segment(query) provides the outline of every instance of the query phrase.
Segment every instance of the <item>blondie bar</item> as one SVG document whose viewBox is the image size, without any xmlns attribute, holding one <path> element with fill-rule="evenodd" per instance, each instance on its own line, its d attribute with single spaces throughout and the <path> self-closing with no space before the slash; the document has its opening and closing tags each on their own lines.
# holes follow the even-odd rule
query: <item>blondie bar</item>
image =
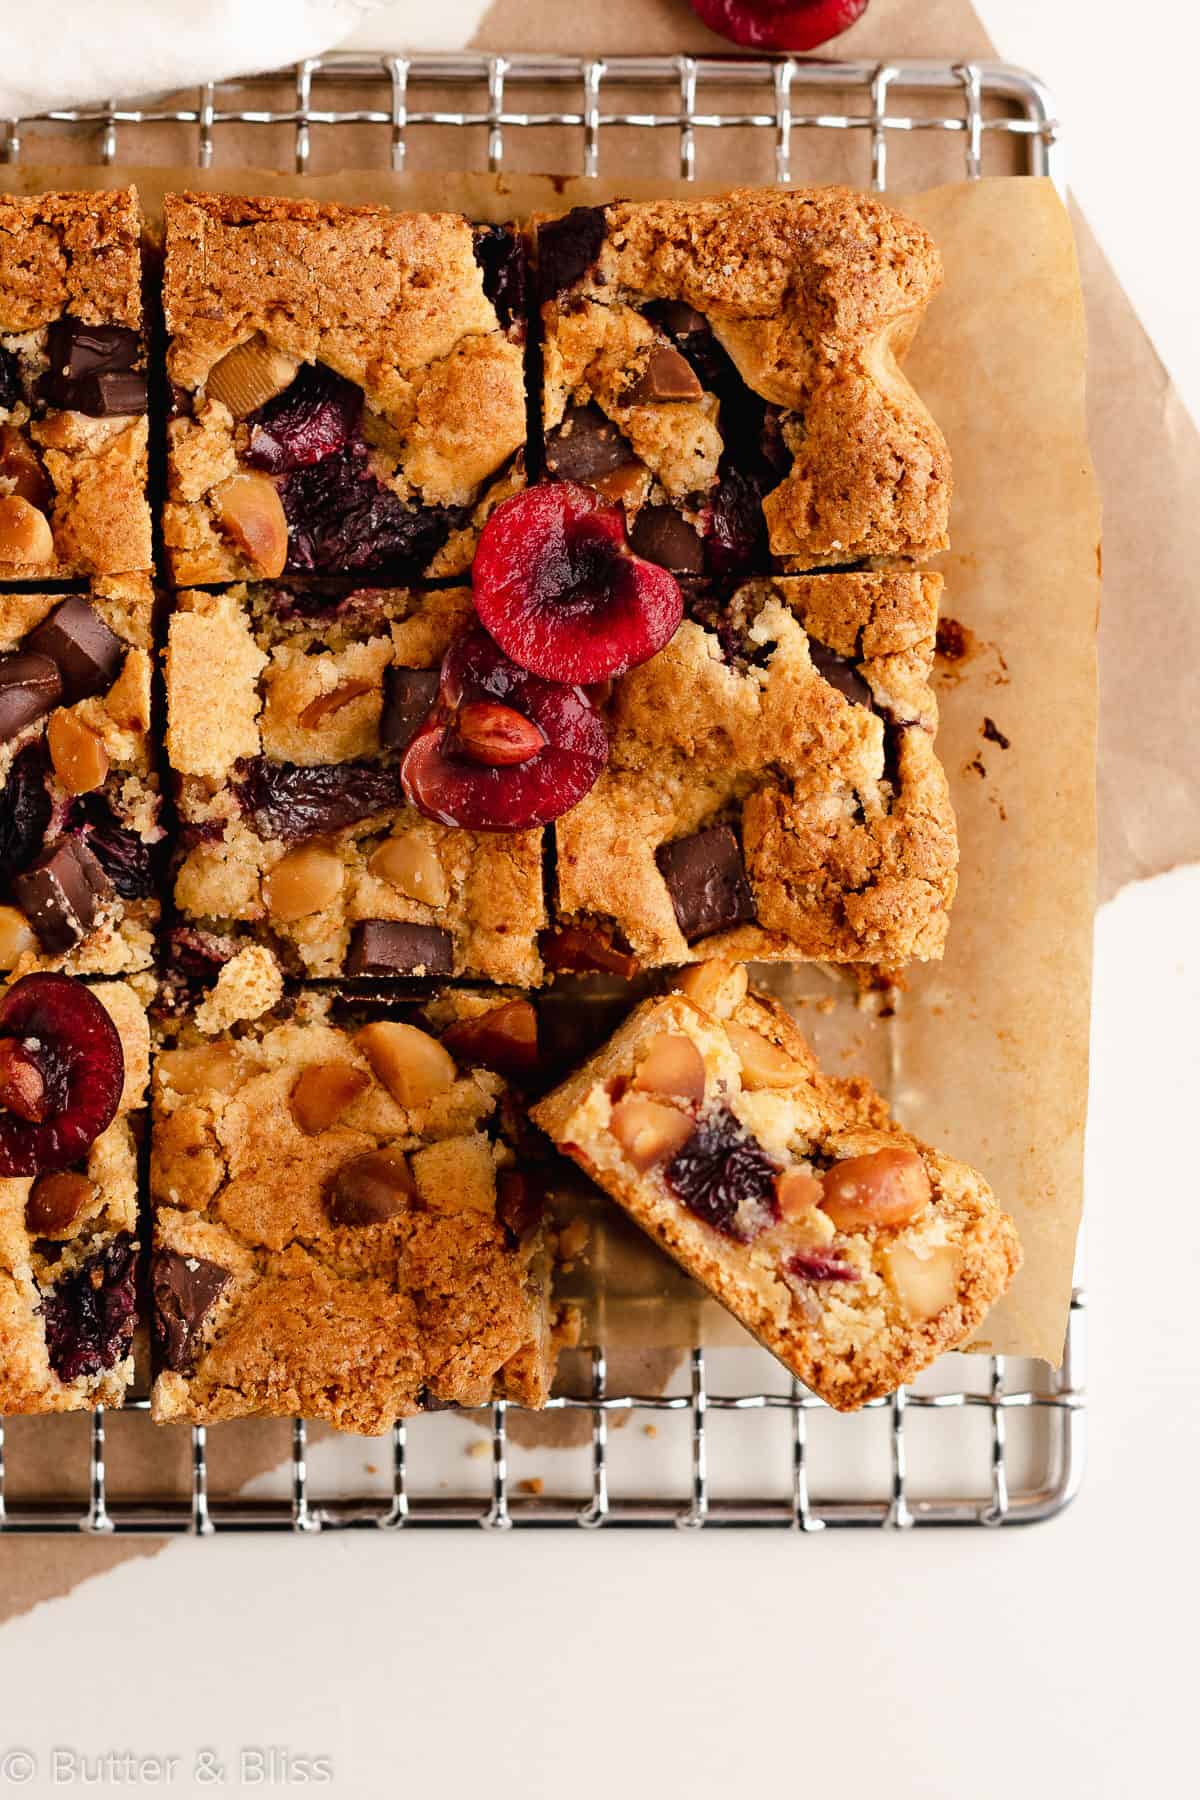
<svg viewBox="0 0 1200 1800">
<path fill-rule="evenodd" d="M 417 812 L 399 779 L 403 754 L 435 704 L 443 656 L 473 622 L 469 589 L 306 591 L 257 584 L 218 593 L 184 592 L 170 621 L 166 658 L 168 758 L 177 780 L 183 843 L 174 886 L 182 919 L 214 935 L 261 937 L 297 976 L 474 975 L 523 985 L 541 978 L 536 936 L 545 922 L 540 831 L 471 831 Z"/>
<path fill-rule="evenodd" d="M 151 524 L 147 495 L 147 389 L 140 250 L 141 219 L 135 190 L 49 194 L 28 198 L 0 197 L 0 581 L 54 579 L 150 571 L 152 564 Z"/>
<path fill-rule="evenodd" d="M 138 1179 L 136 1127 L 148 1077 L 149 1035 L 145 1011 L 134 989 L 124 981 L 86 985 L 61 973 L 36 973 L 19 979 L 0 992 L 0 1413 L 42 1413 L 121 1404 L 133 1371 L 131 1348 L 137 1313 Z"/>
<path fill-rule="evenodd" d="M 914 1140 L 895 1123 L 869 1083 L 826 1077 L 791 1019 L 776 1003 L 748 991 L 742 967 L 709 963 L 683 973 L 683 993 L 644 1003 L 595 1058 L 532 1111 L 535 1122 L 815 1393 L 839 1410 L 852 1410 L 913 1378 L 941 1353 L 966 1343 L 1010 1281 L 1021 1260 L 1016 1231 L 979 1173 Z"/>
<path fill-rule="evenodd" d="M 660 653 L 617 679 L 604 709 L 611 743 L 608 766 L 579 805 L 558 820 L 554 906 L 558 938 L 650 967 L 715 957 L 893 964 L 941 956 L 956 882 L 956 833 L 946 780 L 934 750 L 937 707 L 930 685 L 941 577 L 903 573 L 855 573 L 757 579 L 744 585 L 727 605 L 694 611 Z M 546 959 L 562 958 L 553 942 Z"/>
<path fill-rule="evenodd" d="M 0 968 L 23 973 L 38 966 L 110 974 L 147 968 L 153 959 L 153 928 L 159 914 L 155 848 L 161 838 L 158 783 L 150 752 L 153 590 L 146 575 L 97 578 L 88 594 L 57 595 L 0 590 Z"/>
<path fill-rule="evenodd" d="M 951 483 L 947 446 L 898 366 L 942 277 L 938 251 L 922 228 L 873 197 L 829 187 L 792 192 L 740 191 L 715 199 L 583 206 L 538 226 L 537 250 L 544 370 L 542 401 L 545 468 L 550 477 L 591 484 L 626 508 L 633 551 L 684 575 L 728 582 L 776 567 L 797 571 L 882 558 L 922 558 L 946 545 Z"/>
<path fill-rule="evenodd" d="M 444 1009 L 435 1028 L 425 1014 L 375 1008 L 358 1016 L 330 996 L 312 994 L 207 1039 L 189 1022 L 154 1060 L 151 1181 L 154 1221 L 151 1273 L 156 1353 L 154 1417 L 202 1422 L 250 1414 L 318 1416 L 343 1429 L 378 1434 L 396 1418 L 439 1405 L 481 1405 L 498 1396 L 539 1407 L 549 1395 L 561 1333 L 551 1294 L 552 1244 L 534 1171 L 516 1157 L 502 1130 L 506 1083 L 478 1061 Z"/>
<path fill-rule="evenodd" d="M 468 568 L 479 523 L 498 500 L 522 485 L 524 439 L 524 247 L 518 236 L 498 226 L 476 227 L 455 214 L 398 214 L 379 207 L 339 207 L 298 200 L 180 194 L 167 196 L 164 294 L 173 413 L 169 428 L 169 490 L 162 521 L 169 567 L 176 586 L 301 573 L 375 573 L 398 579 L 453 576 Z"/>
</svg>

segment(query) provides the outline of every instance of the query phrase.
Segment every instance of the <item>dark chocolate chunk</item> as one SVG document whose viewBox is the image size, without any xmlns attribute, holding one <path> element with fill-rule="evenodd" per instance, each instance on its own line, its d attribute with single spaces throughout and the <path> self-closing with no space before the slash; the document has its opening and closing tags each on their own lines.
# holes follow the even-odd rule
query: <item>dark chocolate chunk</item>
<svg viewBox="0 0 1200 1800">
<path fill-rule="evenodd" d="M 95 415 L 146 410 L 144 377 L 135 377 L 140 386 L 140 404 L 110 404 L 110 388 L 103 385 L 103 379 L 132 372 L 141 348 L 140 334 L 134 328 L 111 325 L 90 325 L 68 316 L 51 324 L 46 347 L 50 365 L 42 383 L 42 395 L 50 405 Z M 133 401 L 136 391 L 128 386 L 124 391 L 126 401 Z"/>
<path fill-rule="evenodd" d="M 66 953 L 85 936 L 97 917 L 100 901 L 113 893 L 112 885 L 97 859 L 79 836 L 68 836 L 47 847 L 25 872 L 12 879 L 12 893 L 17 904 L 25 913 L 44 950 L 50 954 Z"/>
<path fill-rule="evenodd" d="M 354 976 L 451 975 L 454 969 L 453 940 L 449 932 L 441 928 L 399 921 L 365 920 L 355 925 L 347 961 L 347 975 Z"/>
<path fill-rule="evenodd" d="M 524 242 L 518 233 L 503 225 L 488 225 L 475 228 L 473 248 L 476 262 L 481 270 L 485 295 L 493 304 L 501 327 L 507 331 L 514 323 L 524 326 L 527 261 Z"/>
<path fill-rule="evenodd" d="M 673 338 L 679 339 L 707 332 L 709 328 L 705 316 L 683 301 L 667 300 L 649 303 L 643 311 L 650 318 Z"/>
<path fill-rule="evenodd" d="M 872 691 L 852 661 L 810 638 L 809 643 L 810 657 L 817 672 L 852 704 L 872 709 L 874 704 Z"/>
<path fill-rule="evenodd" d="M 738 924 L 755 920 L 754 904 L 737 839 L 730 827 L 718 826 L 660 847 L 656 853 L 657 864 L 669 891 L 680 930 L 689 943 Z"/>
<path fill-rule="evenodd" d="M 82 378 L 73 388 L 71 409 L 96 417 L 143 414 L 148 411 L 148 391 L 146 377 L 137 371 L 112 371 Z"/>
<path fill-rule="evenodd" d="M 124 658 L 126 647 L 88 602 L 81 597 L 72 596 L 61 603 L 25 641 L 26 649 L 53 660 L 60 672 L 65 701 L 72 703 L 107 689 L 115 679 Z"/>
<path fill-rule="evenodd" d="M 629 443 L 597 406 L 568 408 L 561 425 L 548 435 L 546 441 L 546 465 L 548 473 L 556 479 L 589 483 L 620 468 L 636 463 L 637 459 Z"/>
<path fill-rule="evenodd" d="M 10 410 L 19 404 L 24 398 L 19 361 L 15 353 L 0 345 L 0 408 Z"/>
<path fill-rule="evenodd" d="M 328 1199 L 329 1214 L 333 1223 L 343 1226 L 367 1226 L 384 1223 L 409 1209 L 416 1198 L 416 1185 L 406 1158 L 401 1154 L 385 1147 L 351 1159 L 337 1170 Z"/>
<path fill-rule="evenodd" d="M 671 506 L 642 506 L 630 535 L 630 543 L 634 553 L 679 574 L 696 575 L 704 573 L 704 544 L 696 530 Z"/>
<path fill-rule="evenodd" d="M 598 257 L 605 236 L 606 224 L 604 209 L 599 207 L 577 207 L 558 219 L 547 222 L 539 228 L 537 244 L 539 292 L 543 300 L 551 299 L 577 282 Z"/>
<path fill-rule="evenodd" d="M 29 650 L 22 650 L 0 657 L 0 742 L 7 742 L 18 736 L 28 725 L 51 711 L 63 698 L 63 683 L 57 663 L 49 655 Z"/>
<path fill-rule="evenodd" d="M 405 749 L 429 715 L 437 696 L 439 685 L 439 673 L 435 670 L 418 670 L 391 666 L 385 670 L 383 687 L 384 701 L 379 730 L 381 745 L 399 752 Z"/>
<path fill-rule="evenodd" d="M 232 1278 L 229 1271 L 206 1259 L 157 1249 L 151 1259 L 151 1284 L 153 1300 L 153 1337 L 158 1362 L 164 1369 L 186 1375 L 192 1373 L 198 1359 L 203 1325 L 214 1304 L 218 1301 Z"/>
<path fill-rule="evenodd" d="M 633 402 L 694 400 L 702 397 L 704 391 L 692 366 L 678 350 L 666 345 L 659 345 L 652 349 L 646 365 L 630 388 L 626 397 Z"/>
</svg>

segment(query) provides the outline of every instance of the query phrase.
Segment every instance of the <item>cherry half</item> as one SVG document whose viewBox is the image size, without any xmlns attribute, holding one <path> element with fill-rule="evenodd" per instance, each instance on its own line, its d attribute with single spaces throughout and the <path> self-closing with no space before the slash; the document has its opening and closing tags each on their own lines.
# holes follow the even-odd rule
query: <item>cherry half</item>
<svg viewBox="0 0 1200 1800">
<path fill-rule="evenodd" d="M 35 973 L 16 981 L 0 1000 L 0 1178 L 24 1177 L 63 1169 L 80 1159 L 115 1116 L 124 1084 L 124 1058 L 120 1037 L 110 1015 L 91 991 L 78 979 L 57 973 Z"/>
<path fill-rule="evenodd" d="M 481 533 L 472 575 L 476 609 L 484 626 L 513 662 L 548 681 L 587 685 L 620 674 L 652 657 L 672 638 L 683 617 L 683 599 L 677 580 L 667 569 L 633 555 L 627 542 L 623 509 L 581 483 L 560 482 L 535 485 L 512 497 L 495 510 Z"/>
<path fill-rule="evenodd" d="M 512 662 L 484 630 L 476 628 L 450 648 L 442 665 L 438 703 L 429 720 L 410 743 L 401 765 L 401 780 L 409 802 L 424 815 L 446 824 L 477 831 L 517 831 L 544 825 L 576 805 L 592 787 L 608 760 L 607 730 L 582 689 L 545 680 Z"/>
<path fill-rule="evenodd" d="M 870 0 L 691 0 L 692 8 L 707 27 L 741 46 L 754 49 L 808 52 L 844 32 L 862 16 Z"/>
</svg>

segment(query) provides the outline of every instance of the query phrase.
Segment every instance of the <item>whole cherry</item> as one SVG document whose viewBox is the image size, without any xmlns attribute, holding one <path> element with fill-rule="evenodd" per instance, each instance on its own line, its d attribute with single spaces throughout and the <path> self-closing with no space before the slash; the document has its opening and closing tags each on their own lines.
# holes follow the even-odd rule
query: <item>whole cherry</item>
<svg viewBox="0 0 1200 1800">
<path fill-rule="evenodd" d="M 808 52 L 844 32 L 864 14 L 869 0 L 690 0 L 693 9 L 706 26 L 744 48 L 773 51 Z"/>
</svg>

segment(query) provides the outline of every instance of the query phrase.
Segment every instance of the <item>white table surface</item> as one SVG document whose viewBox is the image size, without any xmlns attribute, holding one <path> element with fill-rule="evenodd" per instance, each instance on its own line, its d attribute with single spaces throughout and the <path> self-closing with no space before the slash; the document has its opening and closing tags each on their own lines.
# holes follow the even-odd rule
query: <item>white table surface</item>
<svg viewBox="0 0 1200 1800">
<path fill-rule="evenodd" d="M 0 1745 L 28 1747 L 41 1761 L 26 1794 L 58 1793 L 48 1759 L 52 1746 L 179 1755 L 175 1779 L 141 1787 L 197 1795 L 220 1790 L 192 1775 L 197 1750 L 212 1745 L 231 1773 L 243 1745 L 328 1758 L 334 1775 L 317 1790 L 367 1800 L 385 1796 L 687 1795 L 785 1791 L 858 1797 L 1165 1796 L 1188 1790 L 1195 1702 L 1191 1632 L 1198 1597 L 1193 1506 L 1200 1491 L 1194 1303 L 1200 1287 L 1200 1190 L 1186 1126 L 1200 1099 L 1200 963 L 1194 947 L 1200 868 L 1125 892 L 1098 919 L 1093 1120 L 1090 1141 L 1091 1453 L 1083 1495 L 1061 1520 L 1023 1532 L 716 1536 L 425 1535 L 388 1548 L 367 1537 L 174 1545 L 44 1606 L 0 1632 Z M 984 0 L 981 9 L 1004 55 L 1039 71 L 1056 90 L 1069 132 L 1073 185 L 1198 417 L 1200 405 L 1196 232 L 1180 228 L 1194 208 L 1165 186 L 1195 128 L 1187 57 L 1200 54 L 1200 23 L 1178 0 L 1142 0 L 1136 16 L 1169 24 L 1180 49 L 1146 97 L 1153 137 L 1117 128 L 1110 94 L 1127 81 L 1127 8 L 1105 0 Z M 445 0 L 439 42 L 463 41 L 475 0 Z M 407 6 L 385 11 L 359 41 L 402 44 Z M 24 1771 L 0 1758 L 0 1793 Z M 316 1785 L 278 1779 L 264 1792 Z"/>
</svg>

